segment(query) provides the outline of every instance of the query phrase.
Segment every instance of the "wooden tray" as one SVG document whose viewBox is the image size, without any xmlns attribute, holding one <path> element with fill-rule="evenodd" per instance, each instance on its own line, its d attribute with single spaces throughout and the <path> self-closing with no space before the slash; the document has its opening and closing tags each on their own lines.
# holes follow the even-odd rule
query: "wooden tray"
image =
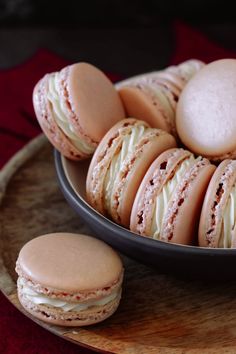
<svg viewBox="0 0 236 354">
<path fill-rule="evenodd" d="M 161 275 L 149 268 L 123 257 L 126 271 L 125 276 L 123 296 L 119 309 L 111 318 L 98 325 L 81 328 L 63 328 L 49 325 L 43 322 L 36 320 L 23 310 L 17 299 L 16 284 L 15 262 L 19 251 L 23 244 L 34 237 L 45 233 L 58 231 L 78 232 L 92 234 L 90 231 L 67 204 L 60 192 L 55 174 L 52 149 L 44 137 L 40 136 L 31 142 L 12 159 L 0 173 L 0 280 L 0 288 L 7 297 L 19 310 L 43 327 L 67 340 L 70 340 L 78 344 L 91 347 L 95 350 L 115 353 L 132 354 L 141 353 L 145 354 L 160 353 L 187 354 L 236 353 L 236 282 L 227 282 L 223 284 L 209 284 L 197 281 L 187 281 L 176 279 L 166 275 Z"/>
</svg>

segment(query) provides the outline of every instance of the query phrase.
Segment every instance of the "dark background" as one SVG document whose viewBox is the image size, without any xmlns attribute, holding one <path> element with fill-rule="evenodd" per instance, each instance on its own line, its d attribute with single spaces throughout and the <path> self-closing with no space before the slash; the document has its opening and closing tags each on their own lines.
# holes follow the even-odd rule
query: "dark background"
<svg viewBox="0 0 236 354">
<path fill-rule="evenodd" d="M 72 62 L 84 60 L 92 63 L 105 71 L 114 72 L 123 76 L 127 76 L 147 71 L 163 68 L 169 63 L 175 49 L 175 31 L 172 24 L 177 20 L 193 27 L 202 32 L 212 40 L 229 49 L 236 50 L 236 29 L 235 20 L 236 16 L 232 1 L 193 0 L 161 1 L 156 0 L 142 1 L 107 0 L 93 1 L 66 0 L 62 1 L 48 0 L 0 0 L 0 68 L 8 68 L 22 62 L 33 54 L 40 48 L 47 48 L 62 57 Z"/>
<path fill-rule="evenodd" d="M 133 0 L 129 1 L 119 0 L 82 1 L 68 0 L 64 1 L 36 0 L 1 0 L 0 4 L 0 16 L 1 24 L 8 25 L 64 25 L 84 27 L 118 27 L 123 26 L 130 27 L 139 26 L 146 27 L 155 26 L 161 22 L 165 22 L 177 17 L 185 20 L 197 22 L 230 22 L 235 20 L 233 1 L 193 0 L 163 1 L 151 0 L 147 1 Z"/>
</svg>

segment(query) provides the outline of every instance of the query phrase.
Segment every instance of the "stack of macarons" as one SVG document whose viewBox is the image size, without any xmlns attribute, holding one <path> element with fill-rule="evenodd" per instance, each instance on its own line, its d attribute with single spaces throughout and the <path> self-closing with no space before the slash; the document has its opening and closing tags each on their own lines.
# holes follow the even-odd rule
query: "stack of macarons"
<svg viewBox="0 0 236 354">
<path fill-rule="evenodd" d="M 236 163 L 234 160 L 236 157 L 236 121 L 235 117 L 236 113 L 236 59 L 222 59 L 211 62 L 203 68 L 191 79 L 182 92 L 177 108 L 176 117 L 176 126 L 179 137 L 184 145 L 195 154 L 204 156 L 211 160 L 217 167 L 209 184 L 205 197 L 201 213 L 198 234 L 199 246 L 217 248 L 229 248 L 236 247 L 236 196 L 235 192 L 236 180 Z"/>
<path fill-rule="evenodd" d="M 122 82 L 115 87 L 101 71 L 87 63 L 79 63 L 65 68 L 59 72 L 46 75 L 35 87 L 33 98 L 36 115 L 45 133 L 53 144 L 65 156 L 72 159 L 82 159 L 92 156 L 86 182 L 86 190 L 88 203 L 99 212 L 121 225 L 140 235 L 168 242 L 199 245 L 205 247 L 236 247 L 236 219 L 235 184 L 236 167 L 233 159 L 236 158 L 236 118 L 236 59 L 219 60 L 206 65 L 198 60 L 192 59 L 175 66 L 169 67 L 161 71 L 140 75 Z"/>
<path fill-rule="evenodd" d="M 104 172 L 105 176 L 105 184 L 98 188 L 95 181 L 92 194 L 90 185 L 92 174 L 98 180 L 95 166 L 102 166 L 102 159 L 98 158 L 100 147 L 92 160 L 88 174 L 87 185 L 88 200 L 92 206 L 118 223 L 129 228 L 134 232 L 140 235 L 162 241 L 188 245 L 198 245 L 202 247 L 221 247 L 225 248 L 236 247 L 236 163 L 232 159 L 236 157 L 236 145 L 235 141 L 236 125 L 235 115 L 236 109 L 236 59 L 224 59 L 205 65 L 195 60 L 184 63 L 179 66 L 182 71 L 181 75 L 177 75 L 177 67 L 171 67 L 162 72 L 152 73 L 129 80 L 118 88 L 123 101 L 128 100 L 124 105 L 126 110 L 130 103 L 136 118 L 136 109 L 142 113 L 143 120 L 151 122 L 145 118 L 146 107 L 152 107 L 147 93 L 157 90 L 160 99 L 163 93 L 158 91 L 163 83 L 168 90 L 174 92 L 173 87 L 178 87 L 179 91 L 176 107 L 176 131 L 160 124 L 167 131 L 178 136 L 178 148 L 174 147 L 168 148 L 158 152 L 152 163 L 148 162 L 149 167 L 145 166 L 145 172 L 140 179 L 133 177 L 131 182 L 132 190 L 130 204 L 125 200 L 129 198 L 129 193 L 117 193 L 119 186 L 116 162 L 107 166 Z M 127 218 L 118 217 L 113 210 L 119 205 Z M 107 184 L 113 193 L 106 196 Z M 110 180 L 110 168 L 115 175 Z M 125 203 L 126 209 L 119 203 L 120 199 Z M 157 118 L 158 108 L 155 113 L 155 122 Z M 100 189 L 99 197 L 96 197 L 98 189 Z"/>
<path fill-rule="evenodd" d="M 176 103 L 183 88 L 190 79 L 204 64 L 197 60 L 190 60 L 177 66 L 173 66 L 161 71 L 143 75 L 138 79 L 132 79 L 117 85 L 117 89 L 102 71 L 89 63 L 82 62 L 67 66 L 58 72 L 48 73 L 36 84 L 33 93 L 33 104 L 36 116 L 43 131 L 53 145 L 58 150 L 66 157 L 73 160 L 79 160 L 88 158 L 92 156 L 98 144 L 109 129 L 116 123 L 126 117 L 133 117 L 146 121 L 153 127 L 168 131 L 176 136 L 175 119 Z"/>
<path fill-rule="evenodd" d="M 137 234 L 156 240 L 178 244 L 217 248 L 236 248 L 236 119 L 236 59 L 224 59 L 206 65 L 198 60 L 191 60 L 158 72 L 151 73 L 127 80 L 115 88 L 108 78 L 99 69 L 87 63 L 80 63 L 69 66 L 58 72 L 45 75 L 36 85 L 33 94 L 33 103 L 37 118 L 45 134 L 54 146 L 66 157 L 73 160 L 78 160 L 92 157 L 86 179 L 87 202 L 100 213 Z M 37 237 L 26 244 L 20 251 L 16 265 L 18 276 L 18 297 L 25 310 L 40 319 L 53 324 L 67 326 L 80 326 L 93 324 L 106 319 L 116 311 L 120 303 L 124 269 L 119 255 L 103 242 L 89 236 L 66 233 L 58 233 Z"/>
<path fill-rule="evenodd" d="M 177 66 L 172 66 L 161 71 L 148 73 L 123 82 L 118 87 L 119 93 L 123 103 L 127 116 L 147 121 L 152 127 L 160 128 L 172 134 L 177 137 L 175 122 L 176 106 L 182 91 L 186 84 L 205 64 L 199 60 L 193 59 L 185 62 Z"/>
</svg>

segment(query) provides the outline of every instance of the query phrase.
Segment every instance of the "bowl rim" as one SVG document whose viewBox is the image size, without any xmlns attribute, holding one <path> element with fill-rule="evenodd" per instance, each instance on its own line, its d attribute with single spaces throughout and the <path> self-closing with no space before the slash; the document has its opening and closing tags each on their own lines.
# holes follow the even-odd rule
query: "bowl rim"
<svg viewBox="0 0 236 354">
<path fill-rule="evenodd" d="M 58 181 L 63 193 L 67 200 L 69 199 L 73 206 L 82 211 L 84 215 L 88 216 L 91 220 L 105 228 L 109 232 L 118 234 L 124 241 L 133 242 L 138 246 L 147 248 L 151 247 L 153 251 L 155 249 L 161 251 L 179 255 L 180 253 L 184 256 L 236 256 L 236 249 L 214 248 L 210 248 L 169 243 L 141 236 L 117 224 L 103 216 L 94 209 L 81 197 L 76 194 L 66 176 L 63 165 L 62 159 L 64 158 L 59 151 L 54 148 L 54 160 Z"/>
</svg>

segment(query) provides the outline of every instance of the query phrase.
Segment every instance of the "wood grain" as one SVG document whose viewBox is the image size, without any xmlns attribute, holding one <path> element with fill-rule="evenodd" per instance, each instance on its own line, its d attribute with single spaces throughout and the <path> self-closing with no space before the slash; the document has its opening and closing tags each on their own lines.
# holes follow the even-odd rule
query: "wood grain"
<svg viewBox="0 0 236 354">
<path fill-rule="evenodd" d="M 34 237 L 45 233 L 58 231 L 77 232 L 91 234 L 90 230 L 67 204 L 59 189 L 54 168 L 52 148 L 44 139 L 38 138 L 26 148 L 0 174 L 0 189 L 2 193 L 0 212 L 0 288 L 17 308 L 40 325 L 52 332 L 76 343 L 91 347 L 96 350 L 112 353 L 137 354 L 168 353 L 178 354 L 223 353 L 236 353 L 236 286 L 235 282 L 215 283 L 209 283 L 197 281 L 185 281 L 160 274 L 147 267 L 123 256 L 125 267 L 125 275 L 123 295 L 119 309 L 111 318 L 97 325 L 81 328 L 68 328 L 52 326 L 34 319 L 23 310 L 18 301 L 16 293 L 16 283 L 15 262 L 19 251 L 23 244 Z"/>
</svg>

